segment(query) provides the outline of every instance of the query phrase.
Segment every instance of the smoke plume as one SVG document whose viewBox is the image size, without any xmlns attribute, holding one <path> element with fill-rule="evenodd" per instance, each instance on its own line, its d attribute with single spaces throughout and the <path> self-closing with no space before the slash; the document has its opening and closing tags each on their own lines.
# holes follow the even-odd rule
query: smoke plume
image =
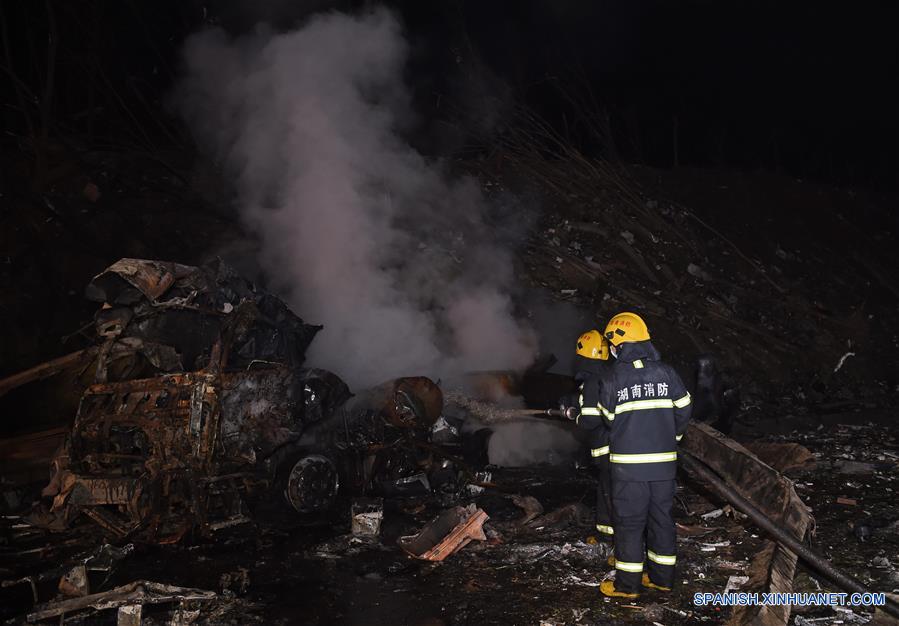
<svg viewBox="0 0 899 626">
<path fill-rule="evenodd" d="M 556 423 L 535 419 L 524 418 L 507 423 L 490 426 L 493 431 L 488 444 L 488 457 L 491 464 L 504 467 L 519 467 L 542 464 L 556 465 L 572 463 L 583 448 L 576 435 L 576 431 Z"/>
<path fill-rule="evenodd" d="M 475 180 L 451 178 L 442 164 L 428 161 L 401 139 L 413 119 L 403 73 L 407 50 L 399 25 L 390 12 L 379 10 L 356 16 L 334 13 L 313 17 L 297 30 L 280 34 L 259 27 L 253 35 L 233 39 L 220 30 L 208 30 L 189 38 L 184 51 L 185 74 L 177 95 L 178 107 L 202 143 L 217 155 L 234 186 L 242 216 L 261 241 L 261 264 L 273 286 L 306 321 L 325 325 L 307 354 L 310 364 L 337 372 L 356 388 L 411 373 L 439 376 L 470 369 L 517 368 L 529 364 L 535 352 L 534 334 L 513 317 L 510 295 L 513 276 L 510 253 L 490 238 L 490 208 Z"/>
</svg>

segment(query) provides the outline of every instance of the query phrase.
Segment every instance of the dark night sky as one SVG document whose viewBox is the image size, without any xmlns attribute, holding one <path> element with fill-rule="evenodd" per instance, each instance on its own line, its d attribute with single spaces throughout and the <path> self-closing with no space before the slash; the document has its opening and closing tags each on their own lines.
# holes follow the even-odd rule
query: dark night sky
<svg viewBox="0 0 899 626">
<path fill-rule="evenodd" d="M 541 106 L 549 118 L 561 114 L 555 84 L 574 91 L 586 83 L 611 114 L 615 136 L 626 158 L 670 165 L 673 118 L 678 120 L 681 163 L 774 169 L 840 182 L 875 183 L 895 186 L 899 140 L 899 103 L 894 93 L 899 72 L 899 42 L 894 34 L 899 15 L 895 2 L 835 4 L 650 0 L 638 2 L 520 2 L 511 10 L 493 3 L 488 10 L 473 2 L 462 4 L 465 29 L 486 62 L 533 105 Z M 424 15 L 413 15 L 410 22 L 425 21 Z M 633 146 L 638 137 L 642 147 Z"/>
<path fill-rule="evenodd" d="M 392 4 L 402 17 L 414 53 L 408 74 L 423 118 L 446 114 L 435 105 L 459 92 L 459 77 L 476 57 L 497 77 L 489 87 L 533 108 L 555 124 L 569 123 L 578 116 L 562 99 L 560 89 L 582 101 L 589 91 L 609 117 L 616 147 L 624 160 L 668 167 L 673 161 L 673 127 L 677 124 L 680 165 L 777 171 L 839 184 L 895 190 L 899 163 L 899 103 L 894 93 L 899 72 L 899 39 L 895 35 L 899 5 L 888 0 L 848 3 L 641 0 L 629 2 L 532 0 L 503 2 L 393 0 Z M 363 2 L 179 2 L 55 3 L 63 53 L 56 106 L 60 119 L 85 108 L 78 86 L 93 54 L 126 98 L 133 84 L 151 102 L 160 101 L 176 73 L 178 45 L 188 33 L 213 20 L 234 31 L 246 30 L 258 19 L 268 19 L 283 27 L 302 19 L 302 12 L 323 7 L 351 8 Z M 23 80 L 34 85 L 36 76 L 27 38 L 30 31 L 40 43 L 47 24 L 43 4 L 3 1 L 15 63 Z M 7 128 L 21 125 L 21 119 L 7 107 L 2 117 Z M 0 87 L 0 100 L 10 103 L 13 99 L 8 82 Z M 600 151 L 586 137 L 573 137 L 588 151 Z"/>
</svg>

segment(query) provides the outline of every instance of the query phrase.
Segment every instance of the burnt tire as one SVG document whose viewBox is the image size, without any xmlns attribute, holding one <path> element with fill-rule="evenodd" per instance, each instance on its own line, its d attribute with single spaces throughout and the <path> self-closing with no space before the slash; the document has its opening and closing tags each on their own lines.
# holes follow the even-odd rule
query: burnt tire
<svg viewBox="0 0 899 626">
<path fill-rule="evenodd" d="M 339 491 L 340 479 L 337 467 L 331 459 L 321 454 L 301 454 L 282 464 L 277 487 L 282 498 L 293 510 L 303 515 L 323 513 L 331 509 Z"/>
</svg>

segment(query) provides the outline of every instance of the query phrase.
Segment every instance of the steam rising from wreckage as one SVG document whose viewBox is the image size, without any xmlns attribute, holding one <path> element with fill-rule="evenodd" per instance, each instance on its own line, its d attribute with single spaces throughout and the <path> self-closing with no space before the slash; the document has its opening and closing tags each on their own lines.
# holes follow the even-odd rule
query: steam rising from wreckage
<svg viewBox="0 0 899 626">
<path fill-rule="evenodd" d="M 104 304 L 95 319 L 99 343 L 88 356 L 98 382 L 85 388 L 71 432 L 52 462 L 50 483 L 42 490 L 49 504 L 31 514 L 31 523 L 54 529 L 67 528 L 81 513 L 113 535 L 163 543 L 176 542 L 192 531 L 207 532 L 248 520 L 248 503 L 275 496 L 303 515 L 328 510 L 342 485 L 356 491 L 368 491 L 379 481 L 396 480 L 415 471 L 434 450 L 427 442 L 429 429 L 441 415 L 444 400 L 438 387 L 426 377 L 401 378 L 354 395 L 334 373 L 302 367 L 304 353 L 319 327 L 306 324 L 276 298 L 235 275 L 221 260 L 200 268 L 156 261 L 122 259 L 94 278 L 87 289 L 88 297 Z"/>
</svg>

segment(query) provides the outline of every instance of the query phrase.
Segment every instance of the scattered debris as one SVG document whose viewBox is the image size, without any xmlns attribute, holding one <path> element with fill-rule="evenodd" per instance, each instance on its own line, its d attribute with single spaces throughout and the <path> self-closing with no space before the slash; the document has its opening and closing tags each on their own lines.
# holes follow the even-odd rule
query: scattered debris
<svg viewBox="0 0 899 626">
<path fill-rule="evenodd" d="M 576 623 L 580 623 L 585 617 L 587 613 L 589 613 L 591 609 L 587 608 L 582 609 L 572 609 L 572 617 Z"/>
<path fill-rule="evenodd" d="M 484 470 L 475 472 L 472 482 L 466 485 L 467 493 L 472 496 L 476 496 L 485 492 L 485 484 L 489 484 L 492 479 L 492 472 Z"/>
<path fill-rule="evenodd" d="M 581 503 L 571 503 L 558 508 L 551 512 L 532 519 L 527 525 L 534 528 L 538 529 L 563 526 L 572 523 L 579 525 L 586 525 L 587 520 L 592 519 L 592 513 L 586 506 Z"/>
<path fill-rule="evenodd" d="M 460 435 L 458 427 L 449 422 L 444 415 L 441 415 L 434 424 L 431 430 L 431 441 L 436 444 L 453 443 L 457 441 Z"/>
<path fill-rule="evenodd" d="M 716 518 L 720 517 L 724 514 L 724 510 L 722 508 L 718 508 L 707 513 L 700 515 L 701 519 L 706 520 L 716 519 Z"/>
<path fill-rule="evenodd" d="M 224 573 L 220 577 L 219 582 L 219 586 L 223 595 L 229 597 L 236 595 L 240 596 L 245 594 L 250 585 L 249 569 L 239 566 L 236 570 Z"/>
<path fill-rule="evenodd" d="M 687 272 L 692 276 L 701 280 L 706 281 L 711 281 L 712 279 L 711 275 L 699 266 L 693 263 L 689 263 L 687 267 Z"/>
<path fill-rule="evenodd" d="M 665 617 L 664 607 L 661 604 L 651 603 L 644 606 L 641 612 L 643 619 L 649 622 L 657 623 Z"/>
<path fill-rule="evenodd" d="M 723 593 L 726 594 L 732 591 L 739 590 L 744 585 L 749 582 L 749 576 L 729 576 Z"/>
<path fill-rule="evenodd" d="M 473 505 L 466 507 L 454 507 L 445 511 L 438 517 L 427 525 L 416 535 L 400 537 L 398 543 L 402 549 L 415 558 L 433 561 L 442 561 L 474 540 L 487 541 L 482 526 L 489 518 L 485 512 Z"/>
<path fill-rule="evenodd" d="M 701 551 L 706 552 L 713 552 L 720 548 L 727 547 L 731 545 L 731 541 L 721 541 L 723 542 L 711 543 L 699 543 Z"/>
<path fill-rule="evenodd" d="M 523 511 L 523 516 L 514 522 L 518 525 L 524 526 L 539 516 L 543 514 L 544 510 L 542 505 L 537 499 L 532 496 L 524 496 L 514 495 L 510 497 L 511 501 Z"/>
<path fill-rule="evenodd" d="M 676 528 L 678 536 L 695 537 L 707 535 L 716 531 L 720 531 L 722 527 L 713 527 L 688 525 L 677 522 L 676 524 Z"/>
<path fill-rule="evenodd" d="M 83 565 L 76 565 L 60 579 L 58 587 L 60 592 L 67 597 L 82 597 L 90 594 L 90 587 L 87 574 L 87 568 Z"/>
<path fill-rule="evenodd" d="M 219 597 L 216 593 L 204 590 L 178 587 L 149 581 L 137 581 L 104 592 L 67 600 L 46 603 L 35 607 L 27 616 L 28 622 L 36 622 L 90 608 L 100 610 L 137 605 L 156 604 L 189 600 L 194 601 L 210 601 Z"/>
<path fill-rule="evenodd" d="M 873 531 L 871 525 L 864 523 L 851 523 L 850 526 L 852 529 L 854 535 L 859 543 L 863 543 L 869 540 Z"/>
<path fill-rule="evenodd" d="M 873 463 L 848 460 L 841 460 L 834 462 L 834 469 L 841 474 L 872 474 L 878 467 Z"/>
<path fill-rule="evenodd" d="M 856 353 L 852 351 L 848 351 L 842 355 L 833 370 L 833 373 L 837 373 L 843 366 L 847 358 L 854 356 L 856 356 Z"/>
<path fill-rule="evenodd" d="M 431 491 L 431 486 L 426 473 L 418 473 L 413 475 L 390 480 L 385 480 L 379 481 L 379 485 L 382 492 L 387 496 L 421 496 Z"/>
<path fill-rule="evenodd" d="M 352 534 L 356 536 L 367 537 L 377 537 L 380 532 L 381 523 L 383 519 L 383 500 L 379 498 L 360 498 L 353 500 L 351 508 L 351 524 Z"/>
<path fill-rule="evenodd" d="M 139 604 L 132 605 L 127 605 L 119 607 L 117 613 L 117 626 L 141 626 L 143 607 Z"/>
</svg>

